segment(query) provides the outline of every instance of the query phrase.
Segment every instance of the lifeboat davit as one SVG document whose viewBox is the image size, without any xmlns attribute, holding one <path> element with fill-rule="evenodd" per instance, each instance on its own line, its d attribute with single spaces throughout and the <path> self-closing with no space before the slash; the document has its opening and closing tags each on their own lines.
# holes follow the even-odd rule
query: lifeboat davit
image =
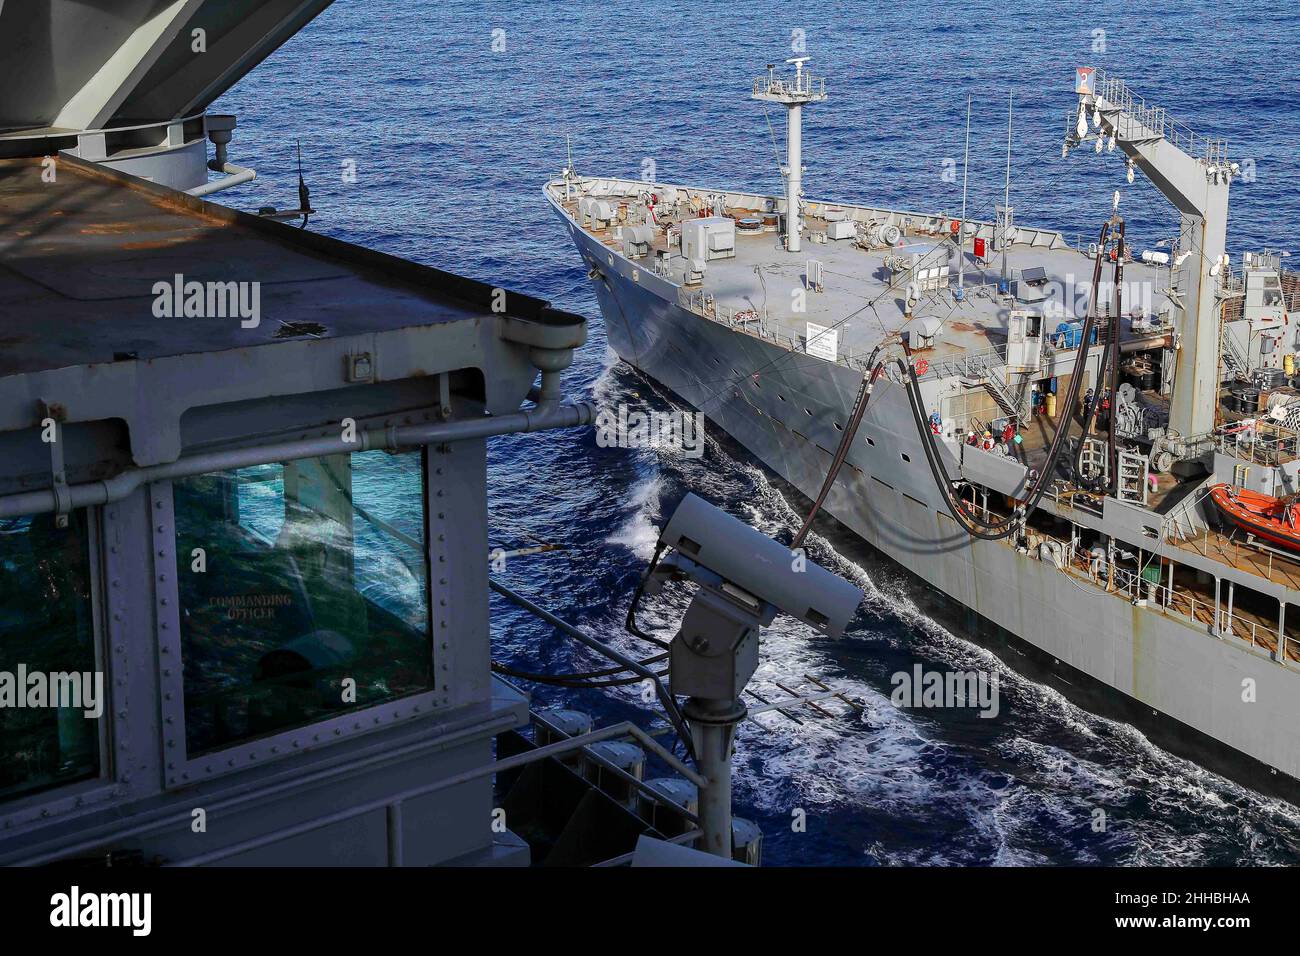
<svg viewBox="0 0 1300 956">
<path fill-rule="evenodd" d="M 1248 533 L 1293 551 L 1300 552 L 1300 502 L 1293 496 L 1283 499 L 1244 489 L 1226 483 L 1212 486 L 1210 496 L 1222 514 L 1234 524 Z"/>
</svg>

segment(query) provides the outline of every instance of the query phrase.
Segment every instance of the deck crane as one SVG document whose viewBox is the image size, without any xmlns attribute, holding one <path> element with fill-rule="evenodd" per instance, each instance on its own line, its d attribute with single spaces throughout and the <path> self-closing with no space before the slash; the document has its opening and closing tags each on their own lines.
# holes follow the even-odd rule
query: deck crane
<svg viewBox="0 0 1300 956">
<path fill-rule="evenodd" d="M 1169 117 L 1165 109 L 1149 105 L 1129 90 L 1122 80 L 1089 67 L 1076 68 L 1075 89 L 1079 99 L 1077 112 L 1070 111 L 1063 153 L 1084 142 L 1096 142 L 1095 152 L 1119 147 L 1126 156 L 1131 180 L 1134 169 L 1141 171 L 1179 212 L 1181 228 L 1172 251 L 1168 297 L 1176 310 L 1175 373 L 1167 434 L 1153 447 L 1151 459 L 1157 470 L 1164 471 L 1174 461 L 1199 455 L 1214 430 L 1218 390 L 1218 354 L 1221 282 L 1224 277 L 1229 184 L 1240 168 L 1227 159 L 1224 139 L 1201 136 Z"/>
</svg>

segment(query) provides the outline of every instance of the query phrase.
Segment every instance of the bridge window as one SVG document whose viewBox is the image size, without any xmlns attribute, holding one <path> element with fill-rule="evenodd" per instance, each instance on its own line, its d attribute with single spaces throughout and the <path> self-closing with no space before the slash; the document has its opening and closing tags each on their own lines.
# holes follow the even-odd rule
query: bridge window
<svg viewBox="0 0 1300 956">
<path fill-rule="evenodd" d="M 428 690 L 433 686 L 427 591 L 422 452 L 391 455 L 374 450 L 208 474 L 173 484 L 180 565 L 179 587 L 187 749 L 191 756 Z M 206 567 L 197 571 L 191 556 L 201 547 Z"/>
<path fill-rule="evenodd" d="M 71 514 L 67 528 L 59 529 L 53 515 L 0 519 L 0 801 L 99 775 L 99 715 L 106 704 L 107 685 L 96 662 L 90 575 L 88 513 L 82 509 Z"/>
</svg>

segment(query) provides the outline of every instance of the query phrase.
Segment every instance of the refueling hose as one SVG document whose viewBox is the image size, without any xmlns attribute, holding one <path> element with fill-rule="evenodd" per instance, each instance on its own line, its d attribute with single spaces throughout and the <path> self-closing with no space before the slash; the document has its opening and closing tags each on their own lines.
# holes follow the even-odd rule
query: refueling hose
<svg viewBox="0 0 1300 956">
<path fill-rule="evenodd" d="M 910 351 L 904 342 L 904 348 L 909 360 L 895 360 L 906 376 L 905 385 L 916 426 L 921 436 L 921 444 L 932 475 L 953 517 L 968 535 L 985 540 L 999 540 L 1012 534 L 1019 525 L 1010 517 L 994 524 L 981 524 L 974 516 L 967 513 L 962 502 L 954 500 L 952 494 L 952 482 L 938 450 L 933 432 L 927 426 L 920 398 L 920 385 L 910 358 Z"/>
<path fill-rule="evenodd" d="M 1075 372 L 1071 377 L 1071 383 L 1067 401 L 1063 412 L 1064 418 L 1055 431 L 1046 464 L 1040 475 L 1035 488 L 1026 499 L 1026 516 L 1035 509 L 1047 487 L 1049 475 L 1054 471 L 1068 431 L 1073 409 L 1077 407 L 1079 395 L 1084 377 L 1081 373 L 1080 362 L 1076 360 Z M 1078 349 L 1085 362 L 1095 317 L 1095 307 L 1101 272 L 1101 252 L 1110 233 L 1111 221 L 1107 220 L 1101 227 L 1098 243 L 1098 259 L 1094 266 L 1089 309 L 1084 322 Z"/>
<path fill-rule="evenodd" d="M 1114 312 L 1109 321 L 1108 336 L 1098 372 L 1098 385 L 1109 370 L 1109 387 L 1111 407 L 1108 425 L 1108 438 L 1107 461 L 1111 492 L 1117 479 L 1115 416 L 1117 398 L 1119 343 L 1119 319 L 1122 309 L 1122 298 L 1121 289 L 1123 270 L 1124 242 L 1124 221 L 1113 216 L 1111 222 L 1118 222 L 1118 242 L 1114 274 Z M 1082 464 L 1085 444 L 1093 429 L 1100 404 L 1099 391 L 1083 421 L 1083 430 L 1074 459 L 1075 478 L 1087 486 L 1096 487 L 1083 475 Z M 1103 248 L 1099 246 L 1098 258 L 1095 268 L 1090 313 L 1095 310 Z"/>
<path fill-rule="evenodd" d="M 886 363 L 876 363 L 876 359 L 883 345 L 877 345 L 866 363 L 872 370 L 864 375 L 854 409 L 846 426 L 824 481 L 812 507 L 790 546 L 792 551 L 800 548 L 842 467 L 865 412 L 875 382 L 884 369 Z"/>
<path fill-rule="evenodd" d="M 1031 484 L 1015 515 L 994 523 L 984 523 L 967 512 L 960 500 L 954 500 L 952 493 L 952 480 L 940 455 L 935 436 L 926 423 L 919 382 L 905 339 L 902 344 L 907 359 L 894 359 L 905 376 L 904 380 L 915 423 L 922 438 L 921 443 L 933 477 L 956 521 L 970 536 L 986 540 L 999 540 L 1007 537 L 1020 527 L 1037 506 L 1046 492 L 1064 448 L 1073 409 L 1077 405 L 1083 378 L 1079 361 L 1072 376 L 1063 418 L 1055 430 L 1044 466 Z M 1111 230 L 1113 218 L 1102 225 L 1098 242 L 1098 256 L 1094 268 L 1089 309 L 1084 321 L 1078 347 L 1085 360 L 1094 324 L 1098 291 L 1102 266 L 1102 253 Z M 871 372 L 872 383 L 888 361 L 881 361 Z"/>
</svg>

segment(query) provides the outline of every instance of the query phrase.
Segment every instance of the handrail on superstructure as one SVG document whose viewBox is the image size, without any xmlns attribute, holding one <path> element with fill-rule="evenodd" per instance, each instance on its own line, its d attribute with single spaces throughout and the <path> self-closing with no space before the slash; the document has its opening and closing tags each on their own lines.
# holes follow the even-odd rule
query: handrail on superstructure
<svg viewBox="0 0 1300 956">
<path fill-rule="evenodd" d="M 1144 130 L 1168 140 L 1184 152 L 1210 165 L 1226 164 L 1226 140 L 1220 137 L 1208 137 L 1197 133 L 1185 124 L 1172 118 L 1164 107 L 1148 106 L 1143 98 L 1135 94 L 1121 78 L 1107 75 L 1103 69 L 1097 69 L 1096 76 L 1098 95 L 1120 110 L 1120 136 L 1128 138 L 1139 138 Z"/>
<path fill-rule="evenodd" d="M 59 492 L 49 489 L 0 496 L 0 518 L 61 511 L 62 507 L 73 508 L 104 505 L 122 499 L 149 482 L 196 476 L 212 472 L 322 456 L 383 449 L 390 450 L 556 428 L 590 425 L 596 418 L 595 406 L 588 402 L 539 406 L 507 414 L 418 425 L 378 427 L 358 430 L 352 441 L 341 438 L 312 438 L 193 454 L 164 464 L 126 469 L 112 478 L 69 486 Z"/>
<path fill-rule="evenodd" d="M 806 73 L 800 73 L 796 81 L 773 76 L 761 76 L 754 79 L 752 87 L 752 95 L 757 96 L 768 94 L 776 96 L 787 96 L 823 98 L 826 94 L 825 77 L 816 77 Z"/>
<path fill-rule="evenodd" d="M 400 836 L 402 804 L 456 786 L 543 760 L 580 750 L 591 744 L 607 740 L 631 737 L 697 786 L 704 787 L 707 781 L 661 745 L 648 733 L 628 720 L 608 727 L 473 768 L 447 778 L 310 819 L 301 823 L 233 844 L 171 864 L 183 867 L 208 865 L 379 810 L 386 810 L 389 830 L 390 865 L 401 865 Z M 604 766 L 619 769 L 596 754 L 589 754 Z"/>
</svg>

